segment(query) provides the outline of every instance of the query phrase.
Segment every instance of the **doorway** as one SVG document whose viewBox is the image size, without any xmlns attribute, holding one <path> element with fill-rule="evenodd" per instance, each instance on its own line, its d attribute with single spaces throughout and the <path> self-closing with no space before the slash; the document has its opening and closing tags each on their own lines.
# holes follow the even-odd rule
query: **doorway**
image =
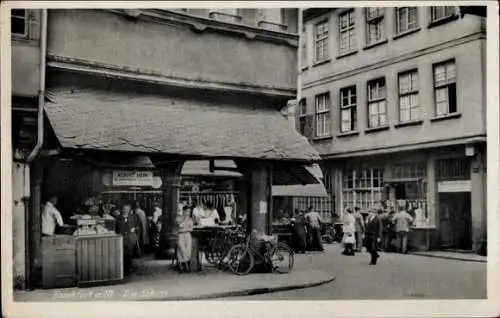
<svg viewBox="0 0 500 318">
<path fill-rule="evenodd" d="M 472 249 L 471 227 L 472 223 L 471 216 L 471 197 L 470 192 L 456 192 L 452 193 L 439 193 L 439 206 L 440 222 L 439 224 L 440 244 L 442 248 L 468 250 Z"/>
</svg>

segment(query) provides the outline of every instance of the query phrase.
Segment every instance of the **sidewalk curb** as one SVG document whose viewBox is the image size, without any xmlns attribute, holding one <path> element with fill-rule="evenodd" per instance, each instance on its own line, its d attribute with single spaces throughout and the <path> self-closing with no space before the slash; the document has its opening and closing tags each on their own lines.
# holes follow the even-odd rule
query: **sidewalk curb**
<svg viewBox="0 0 500 318">
<path fill-rule="evenodd" d="M 209 294 L 201 295 L 189 296 L 167 297 L 151 298 L 139 300 L 142 301 L 177 301 L 196 300 L 200 300 L 220 298 L 224 298 L 246 296 L 271 293 L 280 292 L 298 289 L 303 289 L 320 286 L 321 285 L 327 284 L 335 280 L 337 276 L 332 276 L 327 279 L 317 282 L 301 284 L 287 286 L 271 287 L 267 287 L 247 289 L 225 292 Z"/>
<path fill-rule="evenodd" d="M 447 259 L 454 260 L 457 260 L 470 262 L 483 263 L 487 263 L 487 260 L 472 259 L 468 258 L 460 257 L 449 256 L 439 255 L 432 255 L 424 253 L 416 252 L 414 252 L 410 254 L 413 255 L 426 257 L 435 258 Z"/>
</svg>

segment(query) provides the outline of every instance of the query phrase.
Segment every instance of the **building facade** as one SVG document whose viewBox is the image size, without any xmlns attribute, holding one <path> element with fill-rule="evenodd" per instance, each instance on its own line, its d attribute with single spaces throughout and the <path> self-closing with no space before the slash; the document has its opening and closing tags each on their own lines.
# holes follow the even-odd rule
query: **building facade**
<svg viewBox="0 0 500 318">
<path fill-rule="evenodd" d="M 416 249 L 448 248 L 478 251 L 486 237 L 486 39 L 485 18 L 473 15 L 459 16 L 459 7 L 434 7 L 320 8 L 303 10 L 300 47 L 301 75 L 301 100 L 297 109 L 297 129 L 308 138 L 321 155 L 323 172 L 331 176 L 331 190 L 336 199 L 335 210 L 340 212 L 346 207 L 370 208 L 379 200 L 405 199 L 416 217 L 411 236 L 412 247 Z"/>
<path fill-rule="evenodd" d="M 11 28 L 12 94 L 11 102 L 12 106 L 12 148 L 13 152 L 12 169 L 12 183 L 13 204 L 12 208 L 13 224 L 13 259 L 14 285 L 18 288 L 25 287 L 26 273 L 25 260 L 28 256 L 29 252 L 26 246 L 29 239 L 28 234 L 25 230 L 29 208 L 30 190 L 30 165 L 26 160 L 37 143 L 37 128 L 40 115 L 38 111 L 43 92 L 42 85 L 42 63 L 43 57 L 41 53 L 44 41 L 42 26 L 44 18 L 42 10 L 13 9 L 11 13 Z"/>
<path fill-rule="evenodd" d="M 290 178 L 304 182 L 311 180 L 301 167 L 318 159 L 317 153 L 279 112 L 296 95 L 297 51 L 297 9 L 264 8 L 243 9 L 171 9 L 33 10 L 12 10 L 13 104 L 14 202 L 14 273 L 19 276 L 19 288 L 39 286 L 42 263 L 41 207 L 48 194 L 57 193 L 61 206 L 69 207 L 62 212 L 65 221 L 84 201 L 86 196 L 96 196 L 116 167 L 128 165 L 126 169 L 155 169 L 155 176 L 163 199 L 162 238 L 171 253 L 175 217 L 181 193 L 181 171 L 186 160 L 234 160 L 243 180 L 242 192 L 238 204 L 248 215 L 251 228 L 270 232 L 272 212 L 271 183 L 286 184 Z M 132 166 L 140 158 L 141 166 Z M 153 174 L 141 173 L 142 178 Z"/>
</svg>

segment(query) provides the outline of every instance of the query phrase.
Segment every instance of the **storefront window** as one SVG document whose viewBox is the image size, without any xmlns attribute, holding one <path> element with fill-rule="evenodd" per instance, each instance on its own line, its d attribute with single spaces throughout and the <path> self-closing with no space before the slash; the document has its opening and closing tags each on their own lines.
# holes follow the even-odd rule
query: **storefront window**
<svg viewBox="0 0 500 318">
<path fill-rule="evenodd" d="M 358 207 L 363 210 L 369 209 L 373 207 L 377 201 L 380 201 L 383 197 L 383 169 L 358 169 L 354 170 L 350 170 L 346 170 L 343 174 L 342 201 L 342 206 L 351 208 Z"/>
</svg>

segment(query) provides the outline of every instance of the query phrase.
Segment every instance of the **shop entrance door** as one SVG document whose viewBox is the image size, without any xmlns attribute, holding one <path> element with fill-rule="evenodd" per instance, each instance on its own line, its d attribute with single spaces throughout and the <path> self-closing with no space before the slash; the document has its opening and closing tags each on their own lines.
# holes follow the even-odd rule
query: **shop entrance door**
<svg viewBox="0 0 500 318">
<path fill-rule="evenodd" d="M 439 205 L 440 221 L 439 225 L 440 243 L 442 248 L 460 249 L 467 250 L 472 249 L 471 230 L 471 213 L 470 192 L 454 192 L 452 193 L 439 193 Z"/>
</svg>

